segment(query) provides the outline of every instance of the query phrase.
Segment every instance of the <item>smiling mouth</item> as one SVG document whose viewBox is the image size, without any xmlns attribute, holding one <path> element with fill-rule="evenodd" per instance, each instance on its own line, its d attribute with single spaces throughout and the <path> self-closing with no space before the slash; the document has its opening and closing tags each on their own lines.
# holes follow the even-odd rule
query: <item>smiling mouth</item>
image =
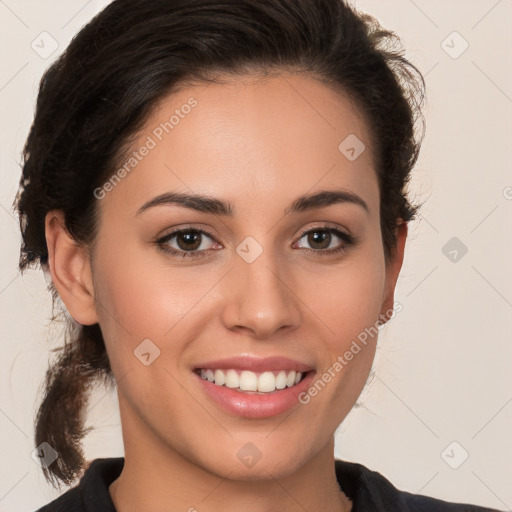
<svg viewBox="0 0 512 512">
<path fill-rule="evenodd" d="M 194 371 L 202 378 L 217 386 L 226 387 L 244 393 L 252 393 L 263 394 L 272 393 L 286 388 L 290 388 L 302 381 L 309 372 L 297 372 L 293 370 L 280 370 L 260 372 L 254 372 L 247 370 L 242 371 L 234 369 L 207 369 L 201 368 Z"/>
</svg>

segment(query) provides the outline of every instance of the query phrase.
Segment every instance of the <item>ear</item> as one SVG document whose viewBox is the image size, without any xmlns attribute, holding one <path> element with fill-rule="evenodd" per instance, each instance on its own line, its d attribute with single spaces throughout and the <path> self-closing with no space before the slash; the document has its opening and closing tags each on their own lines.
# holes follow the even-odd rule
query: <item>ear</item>
<svg viewBox="0 0 512 512">
<path fill-rule="evenodd" d="M 379 323 L 384 325 L 390 318 L 393 313 L 394 303 L 394 295 L 396 284 L 403 262 L 406 238 L 407 238 L 408 228 L 407 222 L 405 222 L 400 219 L 396 229 L 396 243 L 394 252 L 391 258 L 386 265 L 386 274 L 384 291 Z"/>
<path fill-rule="evenodd" d="M 64 215 L 61 210 L 53 210 L 47 213 L 45 220 L 45 232 L 48 251 L 48 265 L 53 283 L 60 297 L 73 319 L 81 325 L 91 325 L 98 322 L 94 299 L 90 258 L 88 251 L 73 238 L 66 229 Z"/>
</svg>

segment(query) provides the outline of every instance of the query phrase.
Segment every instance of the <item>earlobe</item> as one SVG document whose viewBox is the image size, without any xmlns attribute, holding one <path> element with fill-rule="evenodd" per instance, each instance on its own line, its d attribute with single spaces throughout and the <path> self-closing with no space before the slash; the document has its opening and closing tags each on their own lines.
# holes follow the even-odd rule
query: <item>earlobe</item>
<svg viewBox="0 0 512 512">
<path fill-rule="evenodd" d="M 97 323 L 98 319 L 95 306 L 90 259 L 88 251 L 71 236 L 66 228 L 63 211 L 53 210 L 46 215 L 45 222 L 45 232 L 48 251 L 48 265 L 53 283 L 72 318 L 81 325 L 91 325 Z"/>
<path fill-rule="evenodd" d="M 399 274 L 402 266 L 404 256 L 405 246 L 408 230 L 407 222 L 402 221 L 397 225 L 396 236 L 396 242 L 395 251 L 392 259 L 386 264 L 386 275 L 385 286 L 383 295 L 383 299 L 379 321 L 381 325 L 386 323 L 390 318 L 393 313 L 394 305 L 394 293 Z"/>
</svg>

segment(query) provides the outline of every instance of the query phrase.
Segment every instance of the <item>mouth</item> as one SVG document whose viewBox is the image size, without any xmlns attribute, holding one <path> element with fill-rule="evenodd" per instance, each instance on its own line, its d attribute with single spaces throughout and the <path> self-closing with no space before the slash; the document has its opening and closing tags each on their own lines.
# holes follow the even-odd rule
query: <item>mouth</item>
<svg viewBox="0 0 512 512">
<path fill-rule="evenodd" d="M 300 403 L 299 396 L 306 391 L 313 381 L 315 373 L 314 367 L 310 364 L 282 356 L 257 357 L 251 354 L 243 354 L 236 356 L 212 361 L 197 363 L 193 369 L 193 373 L 206 399 L 229 415 L 251 419 L 261 419 L 274 417 L 286 412 Z"/>
<path fill-rule="evenodd" d="M 282 369 L 280 370 L 257 372 L 232 368 L 228 369 L 212 368 L 198 368 L 194 371 L 203 379 L 219 387 L 225 387 L 241 393 L 254 394 L 267 394 L 293 387 L 299 384 L 310 372 L 308 371 L 299 371 Z"/>
</svg>

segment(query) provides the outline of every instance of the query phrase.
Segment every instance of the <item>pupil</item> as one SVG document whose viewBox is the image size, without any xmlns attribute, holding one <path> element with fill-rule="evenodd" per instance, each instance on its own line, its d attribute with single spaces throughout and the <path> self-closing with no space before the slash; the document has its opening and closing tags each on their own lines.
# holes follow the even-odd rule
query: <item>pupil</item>
<svg viewBox="0 0 512 512">
<path fill-rule="evenodd" d="M 178 244 L 182 250 L 193 250 L 197 249 L 201 245 L 198 242 L 200 238 L 200 233 L 193 231 L 189 231 L 180 234 L 177 238 Z M 330 238 L 330 233 L 326 231 L 316 231 L 308 234 L 308 241 L 311 245 L 320 244 L 320 250 L 329 246 Z M 185 242 L 184 244 L 180 243 L 183 239 Z"/>
<path fill-rule="evenodd" d="M 320 248 L 322 249 L 328 247 L 330 242 L 329 237 L 330 239 L 330 233 L 326 231 L 316 232 L 318 231 L 310 233 L 308 242 L 312 245 L 319 243 L 325 242 L 327 239 L 327 244 L 324 243 Z"/>
<path fill-rule="evenodd" d="M 177 237 L 177 241 L 180 249 L 187 250 L 192 250 L 197 249 L 200 245 L 198 241 L 200 237 L 200 233 L 193 231 L 182 233 Z M 180 242 L 181 240 L 185 240 L 184 247 Z M 193 244 L 195 245 L 191 245 L 191 241 Z"/>
</svg>

